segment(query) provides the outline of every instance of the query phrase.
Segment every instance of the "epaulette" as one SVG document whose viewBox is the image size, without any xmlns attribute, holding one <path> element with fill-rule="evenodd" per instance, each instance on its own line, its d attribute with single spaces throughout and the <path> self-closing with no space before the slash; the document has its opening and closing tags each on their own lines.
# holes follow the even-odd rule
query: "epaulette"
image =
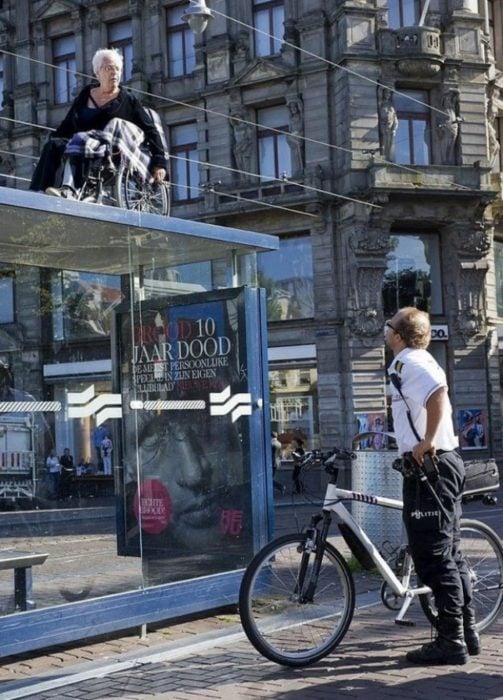
<svg viewBox="0 0 503 700">
<path fill-rule="evenodd" d="M 394 362 L 394 369 L 397 373 L 401 373 L 402 370 L 404 366 L 404 363 L 398 360 Z"/>
</svg>

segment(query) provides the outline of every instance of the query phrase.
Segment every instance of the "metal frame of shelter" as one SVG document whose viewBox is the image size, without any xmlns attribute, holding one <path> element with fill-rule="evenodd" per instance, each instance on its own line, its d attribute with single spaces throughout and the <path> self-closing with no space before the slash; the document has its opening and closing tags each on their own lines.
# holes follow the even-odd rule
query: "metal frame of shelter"
<svg viewBox="0 0 503 700">
<path fill-rule="evenodd" d="M 197 222 L 134 212 L 116 208 L 56 199 L 37 193 L 0 188 L 0 260 L 8 264 L 119 275 L 140 273 L 143 265 L 149 265 L 154 251 L 157 265 L 169 266 L 228 257 L 233 271 L 233 281 L 238 282 L 239 255 L 279 248 L 277 238 L 269 235 Z M 204 611 L 236 602 L 242 569 L 85 600 L 0 616 L 0 632 L 3 641 L 1 655 L 5 656 L 53 645 Z M 263 299 L 246 318 L 247 332 L 252 340 L 248 354 L 251 370 L 249 384 L 252 401 L 260 410 L 253 410 L 250 419 L 250 430 L 259 439 L 251 441 L 250 466 L 251 472 L 253 545 L 257 548 L 264 544 L 270 533 L 273 518 L 269 434 L 266 428 L 269 411 L 267 388 L 267 359 L 266 322 Z"/>
</svg>

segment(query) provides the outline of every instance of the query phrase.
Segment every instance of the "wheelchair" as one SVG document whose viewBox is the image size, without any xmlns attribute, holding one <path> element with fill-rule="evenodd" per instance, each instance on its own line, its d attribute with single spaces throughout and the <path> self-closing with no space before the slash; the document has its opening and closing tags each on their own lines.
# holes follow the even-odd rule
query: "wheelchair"
<svg viewBox="0 0 503 700">
<path fill-rule="evenodd" d="M 82 176 L 82 183 L 80 187 L 74 190 L 73 199 L 79 201 L 115 206 L 133 211 L 152 213 L 165 216 L 169 215 L 171 202 L 169 181 L 164 181 L 160 183 L 152 182 L 145 182 L 131 169 L 129 165 L 121 162 L 120 158 L 99 158 L 85 161 Z M 153 109 L 146 109 L 153 120 L 161 136 L 166 154 L 168 149 L 166 140 L 159 115 Z"/>
</svg>

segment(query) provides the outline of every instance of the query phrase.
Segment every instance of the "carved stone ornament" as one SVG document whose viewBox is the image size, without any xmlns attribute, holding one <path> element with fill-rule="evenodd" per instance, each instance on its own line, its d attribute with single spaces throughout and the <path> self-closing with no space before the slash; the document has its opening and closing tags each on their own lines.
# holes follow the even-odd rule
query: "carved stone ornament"
<svg viewBox="0 0 503 700">
<path fill-rule="evenodd" d="M 417 78 L 427 78 L 435 76 L 441 70 L 441 63 L 437 61 L 418 58 L 401 58 L 398 62 L 397 66 L 400 73 L 405 76 Z"/>
<path fill-rule="evenodd" d="M 370 253 L 385 254 L 391 250 L 392 244 L 389 234 L 380 228 L 363 228 L 363 227 L 354 231 L 349 240 L 350 247 L 356 255 L 367 255 Z"/>
<path fill-rule="evenodd" d="M 474 222 L 472 224 L 456 228 L 453 242 L 456 250 L 462 253 L 471 255 L 475 254 L 481 257 L 487 254 L 490 250 L 492 235 L 492 230 L 490 226 L 481 222 Z"/>
<path fill-rule="evenodd" d="M 383 319 L 382 314 L 375 308 L 371 307 L 367 307 L 352 312 L 350 316 L 349 323 L 350 330 L 356 335 L 367 337 L 373 337 L 382 332 L 383 326 Z"/>
<path fill-rule="evenodd" d="M 457 330 L 462 337 L 463 337 L 465 341 L 474 336 L 482 332 L 485 326 L 485 319 L 482 310 L 471 308 L 460 310 L 456 323 Z"/>
<path fill-rule="evenodd" d="M 474 336 L 484 331 L 485 327 L 484 294 L 484 287 L 488 266 L 487 262 L 482 261 L 475 263 L 462 263 L 457 282 L 457 291 L 458 313 L 456 321 L 456 326 L 458 331 L 465 341 Z"/>
<path fill-rule="evenodd" d="M 384 319 L 383 318 L 380 292 L 382 284 L 385 266 L 378 263 L 361 266 L 354 262 L 351 268 L 352 275 L 348 317 L 350 330 L 356 335 L 367 337 L 373 337 L 382 332 Z"/>
</svg>

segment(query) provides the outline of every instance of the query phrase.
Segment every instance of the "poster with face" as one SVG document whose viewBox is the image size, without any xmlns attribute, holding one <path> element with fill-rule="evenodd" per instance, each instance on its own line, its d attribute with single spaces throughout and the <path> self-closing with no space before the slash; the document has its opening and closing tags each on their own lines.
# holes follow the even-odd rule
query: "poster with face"
<svg viewBox="0 0 503 700">
<path fill-rule="evenodd" d="M 248 392 L 244 308 L 239 290 L 189 295 L 175 300 L 150 300 L 141 304 L 132 317 L 128 312 L 119 316 L 119 331 L 121 388 L 126 409 L 123 422 L 124 468 L 124 527 L 118 553 L 140 556 L 149 563 L 150 584 L 165 582 L 240 568 L 252 555 L 248 417 L 251 410 L 242 405 Z"/>
<path fill-rule="evenodd" d="M 460 409 L 457 416 L 458 422 L 458 431 L 460 447 L 464 450 L 487 449 L 487 416 L 486 411 L 479 408 L 470 408 L 468 409 Z"/>
</svg>

